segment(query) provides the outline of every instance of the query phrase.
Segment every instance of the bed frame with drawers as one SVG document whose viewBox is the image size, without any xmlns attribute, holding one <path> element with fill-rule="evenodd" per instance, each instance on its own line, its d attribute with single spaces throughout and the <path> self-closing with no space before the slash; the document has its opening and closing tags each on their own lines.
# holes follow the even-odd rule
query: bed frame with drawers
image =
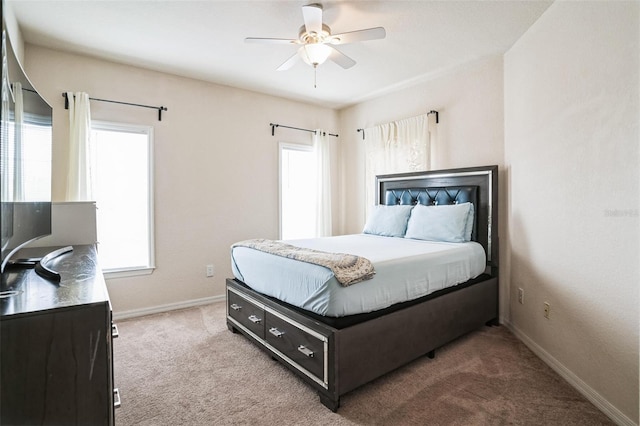
<svg viewBox="0 0 640 426">
<path fill-rule="evenodd" d="M 233 333 L 241 333 L 316 389 L 323 404 L 335 413 L 340 405 L 340 396 L 414 360 L 425 355 L 433 357 L 436 349 L 457 338 L 484 325 L 496 325 L 498 321 L 498 166 L 470 168 L 377 176 L 376 185 L 379 204 L 448 204 L 470 201 L 475 205 L 476 218 L 472 239 L 483 245 L 487 255 L 487 269 L 480 277 L 452 288 L 441 290 L 419 299 L 395 305 L 377 312 L 338 318 L 323 317 L 290 305 L 252 290 L 250 286 L 235 279 L 226 279 L 227 313 L 227 326 Z"/>
</svg>

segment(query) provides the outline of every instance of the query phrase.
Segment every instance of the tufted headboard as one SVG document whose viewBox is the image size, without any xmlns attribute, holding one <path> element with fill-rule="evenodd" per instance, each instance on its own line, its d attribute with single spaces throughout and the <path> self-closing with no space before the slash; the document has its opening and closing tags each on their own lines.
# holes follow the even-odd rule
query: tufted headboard
<svg viewBox="0 0 640 426">
<path fill-rule="evenodd" d="M 474 204 L 476 214 L 472 239 L 483 246 L 487 255 L 487 262 L 493 274 L 497 275 L 498 259 L 498 166 L 493 166 L 455 169 L 387 175 L 380 175 L 376 177 L 377 200 L 378 204 L 392 205 L 396 204 L 411 205 L 419 204 L 426 205 L 438 205 L 470 202 Z"/>
</svg>

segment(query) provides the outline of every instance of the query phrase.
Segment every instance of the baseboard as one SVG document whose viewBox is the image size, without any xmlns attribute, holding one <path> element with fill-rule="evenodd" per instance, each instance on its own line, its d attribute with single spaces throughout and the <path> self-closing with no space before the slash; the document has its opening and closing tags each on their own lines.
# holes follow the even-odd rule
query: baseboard
<svg viewBox="0 0 640 426">
<path fill-rule="evenodd" d="M 510 322 L 504 322 L 503 324 L 530 349 L 557 373 L 562 377 L 592 403 L 618 425 L 627 426 L 637 426 L 639 425 L 619 410 L 587 384 L 561 363 Z"/>
<path fill-rule="evenodd" d="M 223 295 L 185 301 L 169 304 L 155 306 L 151 307 L 120 312 L 116 312 L 112 315 L 114 320 L 121 320 L 165 312 L 174 310 L 187 308 L 224 301 L 226 297 Z"/>
</svg>

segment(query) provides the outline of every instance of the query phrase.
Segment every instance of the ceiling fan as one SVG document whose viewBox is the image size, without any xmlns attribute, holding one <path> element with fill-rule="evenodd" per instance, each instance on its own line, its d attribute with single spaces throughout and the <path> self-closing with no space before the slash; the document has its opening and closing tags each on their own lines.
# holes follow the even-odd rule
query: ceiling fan
<svg viewBox="0 0 640 426">
<path fill-rule="evenodd" d="M 383 27 L 378 27 L 348 32 L 332 35 L 330 27 L 322 22 L 323 9 L 321 4 L 310 4 L 302 7 L 304 24 L 299 31 L 298 39 L 260 38 L 249 37 L 244 40 L 249 43 L 282 44 L 290 44 L 300 46 L 296 53 L 277 68 L 280 72 L 290 68 L 301 59 L 315 68 L 329 59 L 345 69 L 351 68 L 357 62 L 340 51 L 334 46 L 355 42 L 385 38 L 386 32 Z"/>
</svg>

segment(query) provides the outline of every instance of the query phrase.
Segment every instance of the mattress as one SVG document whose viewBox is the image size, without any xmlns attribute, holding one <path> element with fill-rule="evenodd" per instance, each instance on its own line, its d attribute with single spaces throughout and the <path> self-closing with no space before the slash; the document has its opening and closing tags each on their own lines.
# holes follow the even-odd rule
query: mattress
<svg viewBox="0 0 640 426">
<path fill-rule="evenodd" d="M 486 266 L 486 255 L 481 245 L 475 242 L 459 243 L 436 242 L 363 234 L 355 234 L 333 237 L 284 241 L 295 246 L 330 252 L 354 254 L 365 257 L 373 263 L 376 272 L 374 278 L 346 287 L 339 283 L 328 268 L 270 254 L 246 247 L 234 247 L 231 252 L 232 271 L 235 277 L 254 290 L 316 314 L 331 317 L 340 317 L 371 312 L 428 295 L 436 291 L 463 283 L 483 273 Z"/>
</svg>

